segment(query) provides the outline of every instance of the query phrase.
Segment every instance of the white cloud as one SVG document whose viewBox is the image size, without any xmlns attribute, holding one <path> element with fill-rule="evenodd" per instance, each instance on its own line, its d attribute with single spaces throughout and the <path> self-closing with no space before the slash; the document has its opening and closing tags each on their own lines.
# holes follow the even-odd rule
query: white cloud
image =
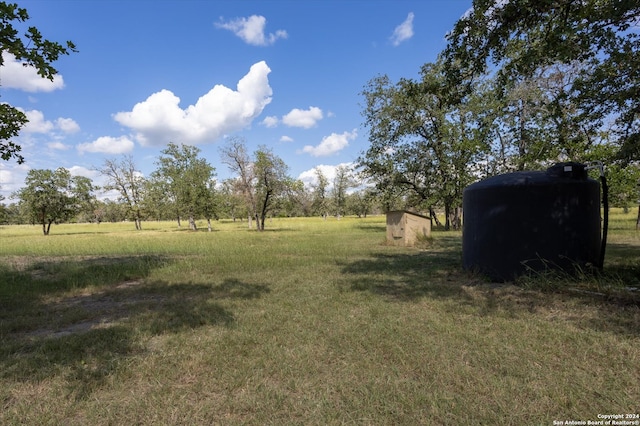
<svg viewBox="0 0 640 426">
<path fill-rule="evenodd" d="M 45 120 L 44 115 L 41 111 L 35 110 L 24 111 L 19 108 L 25 114 L 28 120 L 22 131 L 26 133 L 48 133 L 54 129 L 54 125 L 51 121 Z"/>
<path fill-rule="evenodd" d="M 75 133 L 79 131 L 80 129 L 79 125 L 73 119 L 69 118 L 58 118 L 55 123 L 56 123 L 56 127 L 66 133 Z"/>
<path fill-rule="evenodd" d="M 280 138 L 281 143 L 282 142 L 293 142 L 294 140 L 294 139 L 288 136 L 284 135 Z"/>
<path fill-rule="evenodd" d="M 93 180 L 99 177 L 100 177 L 100 172 L 96 170 L 88 169 L 86 167 L 80 166 L 73 166 L 67 169 L 70 173 L 73 176 L 81 176 L 89 178 Z"/>
<path fill-rule="evenodd" d="M 195 105 L 191 105 L 184 109 L 179 107 L 180 99 L 167 89 L 153 94 L 144 101 L 136 104 L 130 112 L 118 112 L 113 116 L 116 121 L 136 132 L 135 139 L 144 146 L 162 146 L 169 142 L 193 144 L 212 142 L 226 134 L 246 128 L 261 113 L 265 106 L 271 102 L 272 89 L 269 85 L 268 76 L 271 70 L 263 60 L 253 65 L 250 70 L 238 83 L 235 91 L 222 85 L 216 85 L 206 94 L 200 97 Z"/>
<path fill-rule="evenodd" d="M 320 170 L 322 174 L 326 177 L 329 183 L 328 188 L 329 189 L 333 187 L 333 182 L 335 178 L 336 174 L 336 169 L 339 167 L 343 167 L 352 168 L 353 163 L 343 163 L 336 165 L 318 165 L 312 169 L 302 172 L 297 178 L 304 183 L 306 187 L 310 187 L 318 183 L 317 178 L 316 172 L 316 168 Z"/>
<path fill-rule="evenodd" d="M 13 192 L 17 191 L 23 187 L 25 179 L 30 167 L 25 164 L 19 165 L 12 165 L 8 166 L 5 162 L 0 163 L 0 195 L 3 195 L 6 199 L 2 202 L 6 204 L 12 202 L 11 195 Z"/>
<path fill-rule="evenodd" d="M 123 136 L 117 138 L 105 136 L 99 138 L 92 142 L 77 145 L 77 150 L 82 153 L 85 152 L 97 153 L 120 154 L 131 152 L 134 147 L 134 142 L 127 137 Z"/>
<path fill-rule="evenodd" d="M 393 45 L 397 46 L 404 41 L 409 39 L 414 36 L 413 29 L 413 22 L 414 16 L 413 12 L 410 12 L 407 17 L 406 20 L 396 27 L 390 39 Z"/>
<path fill-rule="evenodd" d="M 47 143 L 47 147 L 51 149 L 58 150 L 66 150 L 70 148 L 69 146 L 64 144 L 61 142 L 49 142 L 51 143 Z"/>
<path fill-rule="evenodd" d="M 43 113 L 38 110 L 25 110 L 19 107 L 17 109 L 24 113 L 28 120 L 22 131 L 26 133 L 41 133 L 43 134 L 50 133 L 57 129 L 65 133 L 74 133 L 80 130 L 79 125 L 72 119 L 59 117 L 55 121 L 46 120 Z"/>
<path fill-rule="evenodd" d="M 350 140 L 357 138 L 357 130 L 355 129 L 351 132 L 345 132 L 341 134 L 332 133 L 332 134 L 323 138 L 319 145 L 313 146 L 308 145 L 303 148 L 302 152 L 311 154 L 311 155 L 316 157 L 323 156 L 328 156 L 338 152 L 347 147 Z"/>
<path fill-rule="evenodd" d="M 319 120 L 323 119 L 323 113 L 321 109 L 317 107 L 312 106 L 307 110 L 303 110 L 295 108 L 285 115 L 282 118 L 283 123 L 291 127 L 299 127 L 308 129 L 315 126 Z"/>
<path fill-rule="evenodd" d="M 285 39 L 289 36 L 285 30 L 278 30 L 265 36 L 266 17 L 258 15 L 253 15 L 247 18 L 239 18 L 226 22 L 219 22 L 215 24 L 216 27 L 229 30 L 248 44 L 258 46 L 265 46 L 272 45 L 279 38 Z"/>
<path fill-rule="evenodd" d="M 17 61 L 14 55 L 6 52 L 2 53 L 3 64 L 1 68 L 2 78 L 2 84 L 3 88 L 11 88 L 31 92 L 50 92 L 64 87 L 63 77 L 59 74 L 55 75 L 53 81 L 38 75 L 35 67 L 31 66 L 24 66 L 22 61 Z"/>
<path fill-rule="evenodd" d="M 272 128 L 277 127 L 279 121 L 277 117 L 275 116 L 267 116 L 262 122 L 262 124 L 269 128 Z"/>
</svg>

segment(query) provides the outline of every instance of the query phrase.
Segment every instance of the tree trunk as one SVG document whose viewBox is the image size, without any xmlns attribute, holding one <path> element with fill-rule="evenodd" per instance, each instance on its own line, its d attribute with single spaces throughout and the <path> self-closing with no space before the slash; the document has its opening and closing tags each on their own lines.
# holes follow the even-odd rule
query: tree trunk
<svg viewBox="0 0 640 426">
<path fill-rule="evenodd" d="M 444 204 L 445 210 L 445 231 L 449 231 L 451 227 L 451 205 L 449 202 L 445 201 L 445 206 Z"/>
<path fill-rule="evenodd" d="M 640 228 L 640 204 L 638 207 L 638 213 L 636 225 L 636 230 L 639 230 Z"/>
<path fill-rule="evenodd" d="M 432 207 L 429 207 L 429 213 L 431 217 L 431 218 L 434 222 L 435 220 L 436 226 L 442 226 L 442 224 L 439 220 L 436 213 L 435 212 Z"/>
<path fill-rule="evenodd" d="M 453 209 L 453 210 L 451 223 L 454 230 L 460 230 L 461 228 L 462 223 L 461 214 L 462 209 L 459 205 Z"/>
<path fill-rule="evenodd" d="M 208 230 L 208 232 L 212 232 L 211 219 L 209 218 L 207 218 Z"/>
<path fill-rule="evenodd" d="M 50 231 L 51 223 L 52 225 L 53 220 L 49 220 L 47 226 L 46 225 L 46 230 L 44 234 L 45 235 L 49 235 Z"/>
<path fill-rule="evenodd" d="M 261 221 L 261 217 L 256 211 L 255 218 L 256 226 L 256 230 L 261 231 L 265 230 L 264 229 L 264 214 Z"/>
<path fill-rule="evenodd" d="M 189 226 L 190 230 L 195 231 L 197 231 L 197 226 L 193 216 L 191 215 L 189 215 L 189 220 L 188 218 Z"/>
</svg>

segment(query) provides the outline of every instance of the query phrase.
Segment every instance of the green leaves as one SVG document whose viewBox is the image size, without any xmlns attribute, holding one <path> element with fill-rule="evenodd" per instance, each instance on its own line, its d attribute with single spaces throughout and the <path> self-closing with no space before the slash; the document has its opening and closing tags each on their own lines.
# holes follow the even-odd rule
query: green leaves
<svg viewBox="0 0 640 426">
<path fill-rule="evenodd" d="M 24 36 L 24 40 L 20 37 L 18 29 L 14 28 L 14 23 L 26 22 L 29 18 L 27 10 L 16 5 L 0 1 L 0 68 L 3 64 L 2 53 L 7 52 L 13 55 L 16 59 L 36 68 L 37 74 L 52 81 L 58 71 L 51 65 L 62 55 L 66 55 L 77 51 L 75 44 L 70 41 L 62 44 L 45 39 L 36 27 L 29 27 Z M 19 131 L 28 121 L 25 115 L 14 107 L 3 103 L 0 107 L 0 157 L 7 162 L 14 157 L 20 165 L 24 162 L 24 157 L 19 154 L 21 147 L 8 139 L 18 135 Z"/>
<path fill-rule="evenodd" d="M 191 226 L 195 231 L 195 223 L 192 218 L 203 213 L 209 218 L 214 214 L 215 207 L 212 180 L 215 175 L 215 168 L 208 163 L 206 159 L 198 157 L 200 149 L 194 146 L 186 145 L 179 146 L 170 142 L 165 150 L 161 151 L 163 155 L 159 157 L 157 164 L 159 166 L 153 177 L 155 181 L 164 183 L 175 203 L 176 211 L 189 217 Z"/>
<path fill-rule="evenodd" d="M 44 235 L 48 235 L 52 223 L 67 220 L 80 211 L 87 203 L 91 203 L 94 199 L 93 193 L 95 189 L 87 177 L 72 177 L 67 169 L 59 168 L 54 171 L 43 169 L 34 169 L 30 170 L 25 181 L 26 186 L 16 193 L 20 200 L 26 207 L 32 220 L 42 225 Z"/>
<path fill-rule="evenodd" d="M 628 155 L 629 160 L 640 160 L 633 146 L 638 137 L 640 103 L 638 93 L 640 85 L 640 38 L 636 26 L 640 19 L 640 3 L 632 0 L 511 0 L 507 2 L 496 2 L 492 0 L 475 0 L 471 11 L 458 21 L 448 37 L 449 43 L 443 54 L 449 86 L 463 84 L 485 74 L 494 75 L 498 86 L 509 90 L 524 82 L 535 80 L 552 67 L 573 68 L 578 70 L 566 83 L 564 90 L 566 97 L 549 103 L 548 116 L 558 124 L 567 117 L 571 117 L 573 128 L 565 127 L 568 135 L 578 129 L 594 131 L 610 120 L 615 124 L 613 131 L 618 137 L 617 143 Z M 563 135 L 561 130 L 557 135 L 561 140 Z"/>
<path fill-rule="evenodd" d="M 397 197 L 399 192 L 403 197 L 401 208 L 410 207 L 421 208 L 442 205 L 446 211 L 452 211 L 461 201 L 463 187 L 473 179 L 474 165 L 487 147 L 488 132 L 481 131 L 484 111 L 473 96 L 462 96 L 460 91 L 447 85 L 446 71 L 441 62 L 425 64 L 421 69 L 420 80 L 402 79 L 393 85 L 386 76 L 373 78 L 363 91 L 367 106 L 363 112 L 369 132 L 370 147 L 357 161 L 366 176 L 372 179 L 385 199 Z"/>
</svg>

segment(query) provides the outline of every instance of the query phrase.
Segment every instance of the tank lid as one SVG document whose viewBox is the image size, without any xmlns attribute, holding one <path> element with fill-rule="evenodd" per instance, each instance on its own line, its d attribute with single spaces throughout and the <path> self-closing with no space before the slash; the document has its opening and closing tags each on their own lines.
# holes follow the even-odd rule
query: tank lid
<svg viewBox="0 0 640 426">
<path fill-rule="evenodd" d="M 550 167 L 546 170 L 546 174 L 551 177 L 556 178 L 562 178 L 579 179 L 584 180 L 588 178 L 587 168 L 585 164 L 574 162 L 565 162 L 561 163 L 558 163 Z"/>
</svg>

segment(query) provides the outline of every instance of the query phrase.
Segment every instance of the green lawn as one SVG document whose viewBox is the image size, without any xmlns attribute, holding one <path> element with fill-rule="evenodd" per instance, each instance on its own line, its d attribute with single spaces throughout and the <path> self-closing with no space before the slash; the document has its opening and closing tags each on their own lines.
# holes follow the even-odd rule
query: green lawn
<svg viewBox="0 0 640 426">
<path fill-rule="evenodd" d="M 635 215 L 613 214 L 605 272 L 600 276 L 559 277 L 549 273 L 498 286 L 461 270 L 461 234 L 436 232 L 418 248 L 402 248 L 385 245 L 385 217 L 329 219 L 273 219 L 262 233 L 248 230 L 245 222 L 216 221 L 213 232 L 178 230 L 175 223 L 143 223 L 144 230 L 135 232 L 133 224 L 54 225 L 46 238 L 38 226 L 0 226 L 0 424 L 129 425 L 192 424 L 423 424 L 552 425 L 554 420 L 598 420 L 598 414 L 639 413 L 640 409 L 640 293 L 626 287 L 640 287 L 640 234 L 634 230 Z"/>
</svg>

